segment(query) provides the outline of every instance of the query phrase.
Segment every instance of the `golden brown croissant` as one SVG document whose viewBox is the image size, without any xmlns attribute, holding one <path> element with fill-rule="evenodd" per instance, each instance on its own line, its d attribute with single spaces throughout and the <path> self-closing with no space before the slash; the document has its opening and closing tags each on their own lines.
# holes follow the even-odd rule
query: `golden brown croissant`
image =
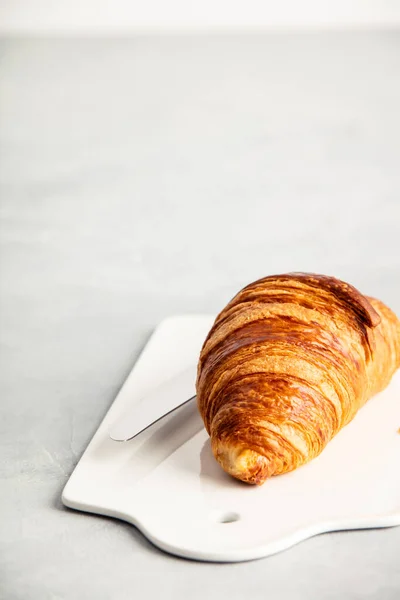
<svg viewBox="0 0 400 600">
<path fill-rule="evenodd" d="M 332 277 L 302 272 L 267 277 L 249 285 L 237 294 L 218 316 L 203 346 L 198 364 L 197 395 L 198 407 L 210 436 L 213 454 L 226 472 L 248 483 L 262 484 L 268 477 L 290 471 L 317 456 L 338 431 L 352 419 L 360 407 L 372 396 L 387 386 L 394 372 L 400 365 L 400 322 L 392 311 L 378 300 L 364 296 L 350 285 Z"/>
</svg>

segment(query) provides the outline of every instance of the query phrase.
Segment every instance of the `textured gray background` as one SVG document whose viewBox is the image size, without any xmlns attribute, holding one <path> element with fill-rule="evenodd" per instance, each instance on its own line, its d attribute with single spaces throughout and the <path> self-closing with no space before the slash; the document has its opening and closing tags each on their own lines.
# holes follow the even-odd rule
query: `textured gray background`
<svg viewBox="0 0 400 600">
<path fill-rule="evenodd" d="M 292 36 L 141 38 L 122 40 L 52 40 L 2 39 L 0 68 L 1 244 L 0 597 L 8 600 L 168 598 L 275 598 L 279 599 L 398 598 L 400 593 L 400 528 L 321 535 L 269 559 L 234 565 L 201 564 L 171 557 L 152 547 L 135 529 L 126 524 L 62 509 L 60 491 L 155 325 L 166 315 L 217 311 L 244 284 L 262 275 L 289 270 L 313 270 L 341 276 L 400 311 L 399 269 L 400 265 L 400 34 L 379 32 Z"/>
</svg>

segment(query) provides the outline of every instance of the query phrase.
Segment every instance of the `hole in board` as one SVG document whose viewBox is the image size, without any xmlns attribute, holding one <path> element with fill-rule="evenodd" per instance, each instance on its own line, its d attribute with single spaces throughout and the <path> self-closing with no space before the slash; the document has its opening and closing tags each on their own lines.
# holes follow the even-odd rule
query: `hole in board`
<svg viewBox="0 0 400 600">
<path fill-rule="evenodd" d="M 239 514 L 238 514 L 234 512 L 228 512 L 220 515 L 218 519 L 219 522 L 224 524 L 231 523 L 238 521 L 240 518 Z"/>
</svg>

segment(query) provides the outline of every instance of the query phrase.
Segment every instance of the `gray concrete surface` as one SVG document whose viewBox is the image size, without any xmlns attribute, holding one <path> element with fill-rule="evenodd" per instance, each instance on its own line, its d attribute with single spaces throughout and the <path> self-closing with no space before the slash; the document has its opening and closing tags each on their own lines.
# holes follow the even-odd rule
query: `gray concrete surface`
<svg viewBox="0 0 400 600">
<path fill-rule="evenodd" d="M 76 40 L 2 39 L 0 49 L 1 319 L 0 478 L 0 597 L 9 600 L 172 598 L 314 600 L 339 598 L 393 600 L 400 596 L 400 528 L 324 534 L 268 559 L 237 565 L 200 564 L 164 555 L 128 524 L 66 510 L 60 503 L 60 491 L 155 325 L 166 315 L 217 311 L 242 285 L 262 275 L 291 270 L 311 270 L 341 276 L 400 311 L 400 34 L 372 32 L 358 33 L 237 37 L 201 37 Z"/>
</svg>

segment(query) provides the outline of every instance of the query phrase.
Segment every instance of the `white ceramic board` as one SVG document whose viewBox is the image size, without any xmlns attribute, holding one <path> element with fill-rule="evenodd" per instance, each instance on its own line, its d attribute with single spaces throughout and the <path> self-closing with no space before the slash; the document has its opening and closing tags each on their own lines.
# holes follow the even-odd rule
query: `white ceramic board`
<svg viewBox="0 0 400 600">
<path fill-rule="evenodd" d="M 196 362 L 203 340 L 213 320 L 210 316 L 181 316 L 164 320 L 154 333 L 74 471 L 63 492 L 63 504 L 72 508 L 122 519 L 133 524 L 158 547 L 168 552 L 194 559 L 212 561 L 242 561 L 270 555 L 318 533 L 335 530 L 394 526 L 400 523 L 400 372 L 395 377 L 387 390 L 369 402 L 315 460 L 293 472 L 273 478 L 260 487 L 248 486 L 226 475 L 213 458 L 208 438 L 194 404 L 190 403 L 164 418 L 128 442 L 115 442 L 108 436 L 109 426 L 135 403 L 157 386 Z"/>
</svg>

